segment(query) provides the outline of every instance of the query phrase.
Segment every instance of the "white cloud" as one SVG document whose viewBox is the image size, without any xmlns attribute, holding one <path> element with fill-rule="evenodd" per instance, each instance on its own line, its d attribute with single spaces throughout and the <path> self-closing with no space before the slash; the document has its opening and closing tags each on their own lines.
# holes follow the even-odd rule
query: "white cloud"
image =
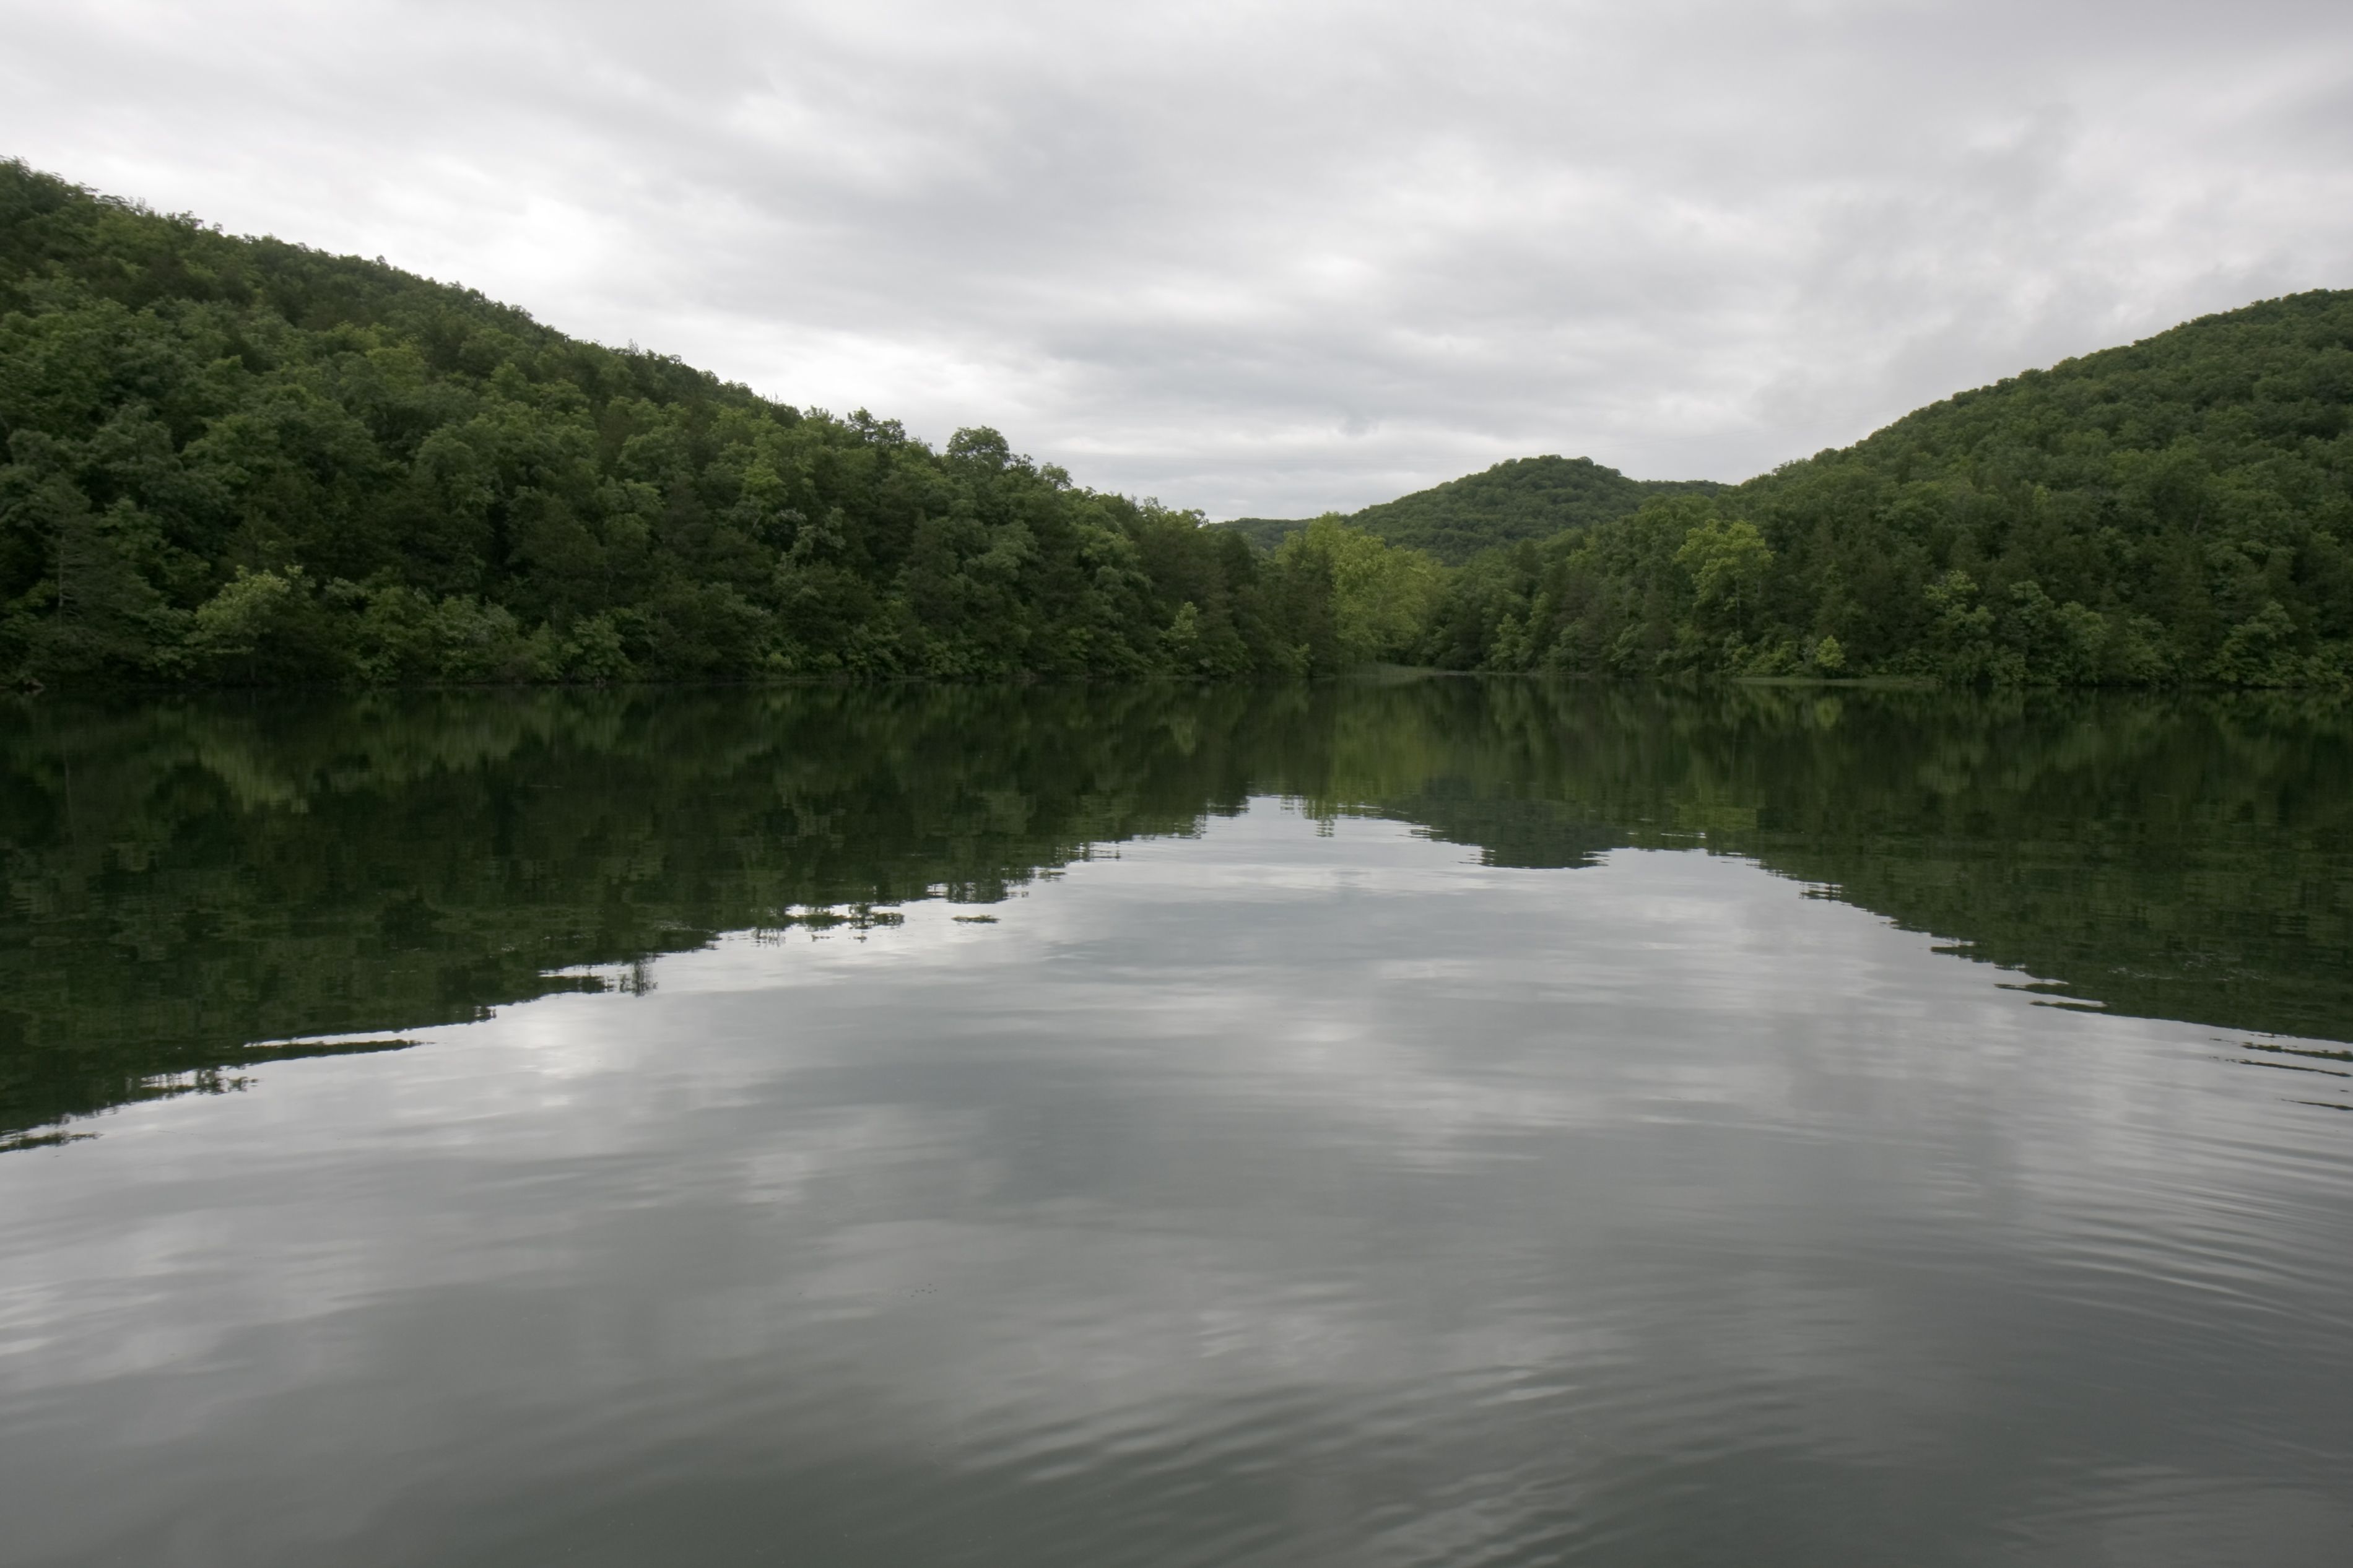
<svg viewBox="0 0 2353 1568">
<path fill-rule="evenodd" d="M 2338 5 L 1790 4 L 1549 5 L 795 5 L 100 4 L 69 7 L 0 3 L 0 148 L 106 190 L 470 283 L 574 332 L 671 351 L 798 405 L 874 407 L 934 439 L 982 421 L 1092 482 L 1230 514 L 1349 507 L 1530 451 L 1585 453 L 1643 477 L 1739 477 L 1863 432 L 1946 392 L 2287 289 L 2353 283 L 2353 19 Z"/>
</svg>

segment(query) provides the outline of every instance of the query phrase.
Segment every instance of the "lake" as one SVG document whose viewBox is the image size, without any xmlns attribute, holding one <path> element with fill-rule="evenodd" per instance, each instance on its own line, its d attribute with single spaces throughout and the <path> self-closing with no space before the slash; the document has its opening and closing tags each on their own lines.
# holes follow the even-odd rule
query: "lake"
<svg viewBox="0 0 2353 1568">
<path fill-rule="evenodd" d="M 9 1564 L 2343 1564 L 2353 1538 L 2353 710 L 2306 696 L 1984 697 L 1784 687 L 1693 690 L 1403 678 L 1295 689 L 818 689 L 17 703 L 0 721 L 0 826 L 9 875 L 0 964 L 0 1559 Z"/>
</svg>

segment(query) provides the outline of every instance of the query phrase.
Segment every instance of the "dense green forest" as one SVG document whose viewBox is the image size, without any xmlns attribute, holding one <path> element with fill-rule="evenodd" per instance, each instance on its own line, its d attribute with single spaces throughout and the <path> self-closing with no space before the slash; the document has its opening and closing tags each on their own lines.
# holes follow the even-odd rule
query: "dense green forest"
<svg viewBox="0 0 2353 1568">
<path fill-rule="evenodd" d="M 2344 685 L 2353 673 L 2353 295 L 2340 290 L 2270 300 L 1952 398 L 1915 412 L 1854 447 L 1790 464 L 1721 495 L 1665 498 L 1620 520 L 1478 558 L 1452 581 L 1420 656 L 1449 667 L 1589 672 L 1925 677 L 1956 683 Z"/>
<path fill-rule="evenodd" d="M 794 410 L 660 356 L 578 342 L 470 291 L 273 240 L 242 239 L 90 193 L 9 162 L 0 171 L 0 670 L 19 682 L 397 682 L 924 675 L 1320 674 L 1340 657 L 1330 573 L 1313 552 L 1268 560 L 1188 514 L 1091 491 L 1014 452 L 994 430 L 964 430 L 935 452 L 888 420 Z"/>
<path fill-rule="evenodd" d="M 2029 973 L 2076 1002 L 2233 1028 L 2353 1038 L 2353 716 L 2334 698 L 2297 693 L 2085 694 L 1428 679 L 1167 688 L 954 684 L 369 695 L 217 693 L 111 705 L 55 695 L 0 701 L 0 845 L 12 897 L 0 909 L 0 1139 L 134 1098 L 231 1088 L 248 1068 L 311 1050 L 396 1047 L 401 1035 L 552 991 L 643 984 L 638 962 L 737 930 L 840 938 L 892 924 L 916 900 L 987 905 L 1124 838 L 1185 833 L 1271 793 L 1320 817 L 1368 814 L 1409 823 L 1502 866 L 1574 868 L 1626 845 L 1733 854 Z"/>
<path fill-rule="evenodd" d="M 1550 538 L 1558 533 L 1630 516 L 1651 500 L 1675 495 L 1712 495 L 1729 488 L 1709 481 L 1638 481 L 1585 458 L 1542 457 L 1507 460 L 1484 470 L 1340 517 L 1336 520 L 1396 547 L 1420 551 L 1447 564 L 1460 564 L 1490 549 Z M 1241 519 L 1214 526 L 1234 530 L 1271 551 L 1311 520 Z"/>
<path fill-rule="evenodd" d="M 2353 661 L 2353 292 L 2316 292 L 2263 303 L 1932 405 L 1866 439 L 1736 486 L 1634 481 L 1585 459 L 1525 458 L 1344 518 L 1204 528 L 1198 514 L 1087 489 L 976 428 L 934 450 L 891 420 L 790 408 L 659 355 L 576 342 L 471 291 L 114 201 L 8 162 L 0 179 L 0 678 L 24 685 L 577 682 L 830 676 L 1225 678 L 1329 675 L 1369 660 L 1508 672 L 1905 678 L 1983 685 L 2346 685 Z"/>
</svg>

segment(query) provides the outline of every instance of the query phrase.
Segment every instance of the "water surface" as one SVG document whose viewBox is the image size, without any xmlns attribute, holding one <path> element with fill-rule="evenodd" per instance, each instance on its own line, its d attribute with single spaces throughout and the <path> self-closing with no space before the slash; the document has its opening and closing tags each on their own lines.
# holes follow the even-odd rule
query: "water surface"
<svg viewBox="0 0 2353 1568">
<path fill-rule="evenodd" d="M 2341 1563 L 2353 1544 L 2353 721 L 2298 700 L 1981 700 L 1776 690 L 1687 694 L 1455 680 L 1264 692 L 897 689 L 21 708 L 7 718 L 0 811 L 11 872 L 0 967 L 0 1559 L 12 1563 Z"/>
</svg>

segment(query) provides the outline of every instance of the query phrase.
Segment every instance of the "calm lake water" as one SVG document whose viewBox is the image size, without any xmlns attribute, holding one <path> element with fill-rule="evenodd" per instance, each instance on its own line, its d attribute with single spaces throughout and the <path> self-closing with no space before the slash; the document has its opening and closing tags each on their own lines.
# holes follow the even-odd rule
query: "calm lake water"
<svg viewBox="0 0 2353 1568">
<path fill-rule="evenodd" d="M 80 710 L 45 700 L 0 713 L 0 1561 L 13 1564 L 2346 1564 L 2353 1548 L 2353 714 L 2305 698 L 1993 700 L 1791 689 L 1672 692 L 1460 679 L 1283 690 L 892 689 L 286 700 Z"/>
</svg>

